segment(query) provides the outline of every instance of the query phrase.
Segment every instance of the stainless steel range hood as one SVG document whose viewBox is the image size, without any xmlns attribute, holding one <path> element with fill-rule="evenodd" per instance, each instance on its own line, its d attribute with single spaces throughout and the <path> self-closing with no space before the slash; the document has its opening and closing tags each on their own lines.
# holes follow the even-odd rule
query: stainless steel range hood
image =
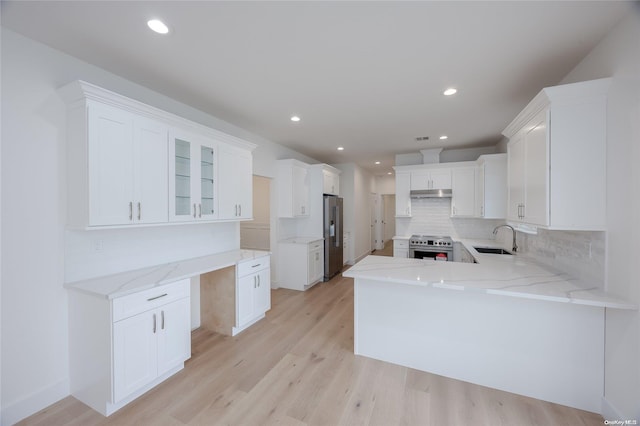
<svg viewBox="0 0 640 426">
<path fill-rule="evenodd" d="M 410 197 L 414 199 L 431 198 L 452 198 L 452 189 L 430 189 L 428 190 L 410 190 Z"/>
</svg>

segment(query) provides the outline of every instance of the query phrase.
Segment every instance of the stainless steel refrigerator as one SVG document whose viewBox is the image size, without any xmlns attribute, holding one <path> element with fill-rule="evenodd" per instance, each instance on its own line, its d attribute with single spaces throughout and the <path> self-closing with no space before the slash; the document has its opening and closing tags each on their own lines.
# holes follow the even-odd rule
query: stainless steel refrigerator
<svg viewBox="0 0 640 426">
<path fill-rule="evenodd" d="M 340 272 L 343 266 L 343 199 L 335 196 L 328 195 L 324 195 L 324 281 L 327 281 Z"/>
</svg>

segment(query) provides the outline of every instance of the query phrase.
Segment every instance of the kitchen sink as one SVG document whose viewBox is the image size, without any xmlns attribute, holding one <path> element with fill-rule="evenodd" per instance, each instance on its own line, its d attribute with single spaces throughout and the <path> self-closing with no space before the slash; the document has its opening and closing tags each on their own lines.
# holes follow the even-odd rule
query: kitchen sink
<svg viewBox="0 0 640 426">
<path fill-rule="evenodd" d="M 512 255 L 512 253 L 503 249 L 499 248 L 479 247 L 475 247 L 474 245 L 474 249 L 479 253 L 488 254 L 497 254 L 508 255 Z"/>
</svg>

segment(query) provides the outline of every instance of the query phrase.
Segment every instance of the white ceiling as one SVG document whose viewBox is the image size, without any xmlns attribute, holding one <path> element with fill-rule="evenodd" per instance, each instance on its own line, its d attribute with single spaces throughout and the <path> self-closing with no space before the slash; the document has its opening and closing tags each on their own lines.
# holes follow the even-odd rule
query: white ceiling
<svg viewBox="0 0 640 426">
<path fill-rule="evenodd" d="M 2 2 L 2 25 L 58 49 L 326 163 L 354 162 L 378 175 L 392 169 L 395 153 L 408 153 L 427 148 L 456 148 L 493 145 L 501 140 L 501 131 L 541 88 L 557 84 L 634 6 L 632 2 L 558 1 L 520 2 L 475 1 L 467 2 L 279 2 L 149 1 L 133 2 L 88 1 Z M 147 29 L 146 20 L 155 17 L 163 19 L 172 30 L 168 36 L 160 36 Z M 452 86 L 459 90 L 454 97 L 442 96 L 443 89 Z M 417 136 L 430 136 L 430 142 L 415 142 Z M 293 124 L 288 118 L 295 113 L 303 119 Z M 443 142 L 437 138 L 444 133 L 450 138 Z"/>
</svg>

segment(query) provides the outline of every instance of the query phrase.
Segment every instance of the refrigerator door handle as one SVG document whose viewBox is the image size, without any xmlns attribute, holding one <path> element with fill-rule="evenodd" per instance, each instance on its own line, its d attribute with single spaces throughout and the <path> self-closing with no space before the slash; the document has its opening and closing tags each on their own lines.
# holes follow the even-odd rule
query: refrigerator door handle
<svg viewBox="0 0 640 426">
<path fill-rule="evenodd" d="M 335 247 L 340 247 L 340 238 L 341 232 L 340 227 L 341 229 L 340 216 L 340 208 L 337 204 L 335 207 L 335 220 L 336 224 L 335 243 Z"/>
</svg>

